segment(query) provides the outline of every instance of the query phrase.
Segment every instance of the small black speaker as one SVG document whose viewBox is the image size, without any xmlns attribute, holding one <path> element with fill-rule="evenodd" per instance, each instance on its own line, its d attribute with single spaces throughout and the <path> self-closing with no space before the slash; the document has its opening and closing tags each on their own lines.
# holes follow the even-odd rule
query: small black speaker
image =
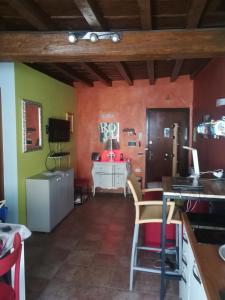
<svg viewBox="0 0 225 300">
<path fill-rule="evenodd" d="M 92 152 L 92 153 L 91 157 L 92 161 L 99 161 L 100 159 L 100 154 L 96 152 Z"/>
</svg>

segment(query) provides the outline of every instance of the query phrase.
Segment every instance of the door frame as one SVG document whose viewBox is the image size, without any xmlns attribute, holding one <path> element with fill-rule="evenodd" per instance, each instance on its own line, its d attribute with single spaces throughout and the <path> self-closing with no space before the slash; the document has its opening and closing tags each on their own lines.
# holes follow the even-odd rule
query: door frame
<svg viewBox="0 0 225 300">
<path fill-rule="evenodd" d="M 168 108 L 164 107 L 166 108 L 146 108 L 146 145 L 145 149 L 148 148 L 149 144 L 148 137 L 149 128 L 150 120 L 150 113 L 151 111 L 155 112 L 166 111 L 173 111 L 182 112 L 186 113 L 186 119 L 188 126 L 187 125 L 188 130 L 187 135 L 187 146 L 189 145 L 191 141 L 190 140 L 191 124 L 190 119 L 190 109 L 189 107 L 183 108 Z M 147 178 L 146 174 L 147 162 L 147 158 L 146 151 L 148 150 L 145 150 L 145 188 L 147 185 Z M 189 164 L 189 156 L 188 158 L 188 166 Z"/>
</svg>

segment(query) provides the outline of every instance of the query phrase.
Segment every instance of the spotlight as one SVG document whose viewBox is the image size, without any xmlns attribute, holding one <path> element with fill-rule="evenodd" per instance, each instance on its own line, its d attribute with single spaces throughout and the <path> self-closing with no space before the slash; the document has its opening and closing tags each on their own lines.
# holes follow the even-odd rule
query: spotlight
<svg viewBox="0 0 225 300">
<path fill-rule="evenodd" d="M 68 35 L 68 39 L 70 43 L 74 43 L 78 40 L 75 34 L 73 33 L 69 33 Z"/>
<path fill-rule="evenodd" d="M 98 35 L 94 33 L 91 33 L 90 36 L 90 41 L 94 43 L 98 41 Z"/>
<path fill-rule="evenodd" d="M 68 35 L 68 39 L 70 43 L 75 43 L 80 40 L 88 40 L 92 42 L 93 43 L 97 42 L 99 40 L 103 40 L 112 39 L 110 40 L 114 43 L 116 43 L 120 41 L 122 36 L 121 33 L 113 32 L 89 32 L 81 31 L 77 31 L 75 32 L 69 32 Z"/>
<path fill-rule="evenodd" d="M 120 41 L 120 37 L 119 34 L 115 33 L 113 33 L 112 35 L 111 33 L 111 38 L 112 42 L 116 43 Z"/>
</svg>

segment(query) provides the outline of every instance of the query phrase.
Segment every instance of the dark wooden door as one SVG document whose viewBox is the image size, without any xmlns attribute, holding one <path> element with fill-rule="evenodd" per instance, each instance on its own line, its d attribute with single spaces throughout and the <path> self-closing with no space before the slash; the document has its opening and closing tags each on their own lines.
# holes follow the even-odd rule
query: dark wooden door
<svg viewBox="0 0 225 300">
<path fill-rule="evenodd" d="M 158 181 L 162 179 L 162 176 L 172 176 L 173 150 L 173 141 L 174 137 L 173 124 L 176 123 L 178 124 L 178 132 L 177 139 L 178 137 L 177 158 L 177 171 L 180 176 L 186 176 L 188 167 L 188 151 L 183 150 L 182 146 L 188 145 L 189 136 L 188 132 L 189 124 L 189 109 L 147 109 L 147 135 L 146 158 L 146 183 L 153 181 Z"/>
</svg>

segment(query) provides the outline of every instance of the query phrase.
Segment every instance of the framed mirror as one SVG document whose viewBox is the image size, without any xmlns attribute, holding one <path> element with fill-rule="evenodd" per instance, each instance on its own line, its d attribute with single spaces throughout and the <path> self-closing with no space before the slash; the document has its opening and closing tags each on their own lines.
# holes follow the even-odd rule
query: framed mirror
<svg viewBox="0 0 225 300">
<path fill-rule="evenodd" d="M 37 150 L 42 148 L 42 132 L 41 123 L 42 107 L 39 103 L 28 100 L 22 100 L 22 121 L 23 129 L 22 127 L 23 141 L 23 152 L 25 152 Z"/>
</svg>

